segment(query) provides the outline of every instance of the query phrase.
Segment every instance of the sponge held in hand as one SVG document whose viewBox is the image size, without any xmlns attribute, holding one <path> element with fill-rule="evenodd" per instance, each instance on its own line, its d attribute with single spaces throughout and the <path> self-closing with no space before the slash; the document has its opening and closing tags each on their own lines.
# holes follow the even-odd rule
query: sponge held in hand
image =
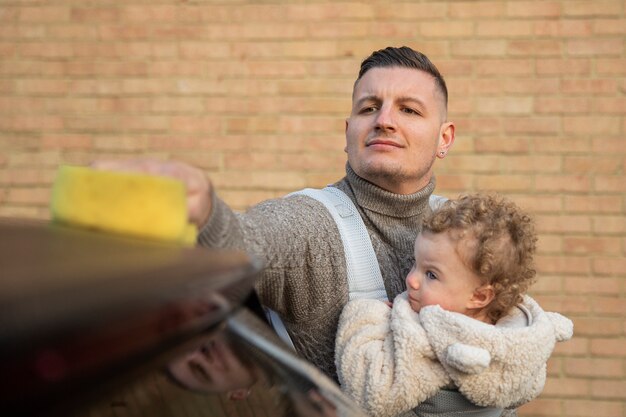
<svg viewBox="0 0 626 417">
<path fill-rule="evenodd" d="M 63 223 L 90 228 L 101 231 L 151 239 L 179 242 L 191 245 L 195 243 L 197 231 L 194 225 L 188 223 L 185 184 L 172 178 L 135 173 L 104 171 L 84 167 L 68 166 L 60 166 L 53 188 L 51 206 L 52 219 Z"/>
</svg>

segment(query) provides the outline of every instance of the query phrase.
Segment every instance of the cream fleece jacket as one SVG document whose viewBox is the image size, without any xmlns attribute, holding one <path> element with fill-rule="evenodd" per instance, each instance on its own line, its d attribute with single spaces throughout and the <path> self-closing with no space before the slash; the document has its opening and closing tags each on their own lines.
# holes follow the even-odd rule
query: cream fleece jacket
<svg viewBox="0 0 626 417">
<path fill-rule="evenodd" d="M 478 321 L 461 314 L 447 311 L 438 306 L 424 307 L 419 314 L 411 310 L 406 293 L 401 293 L 395 300 L 392 308 L 377 300 L 355 300 L 348 303 L 341 316 L 336 341 L 336 364 L 341 388 L 370 414 L 379 417 L 398 415 L 415 407 L 442 388 L 453 384 L 471 402 L 480 406 L 501 408 L 518 406 L 538 396 L 543 388 L 546 376 L 546 363 L 552 352 L 556 342 L 571 339 L 573 332 L 572 321 L 557 313 L 544 312 L 532 298 L 526 295 L 520 308 L 528 317 L 528 326 L 512 326 L 510 316 L 493 325 Z"/>
</svg>

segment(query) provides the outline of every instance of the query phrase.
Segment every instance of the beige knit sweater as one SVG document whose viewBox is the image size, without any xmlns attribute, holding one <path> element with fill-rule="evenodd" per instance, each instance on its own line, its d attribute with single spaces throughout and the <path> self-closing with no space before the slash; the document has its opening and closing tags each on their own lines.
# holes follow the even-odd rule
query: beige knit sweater
<svg viewBox="0 0 626 417">
<path fill-rule="evenodd" d="M 259 258 L 266 266 L 256 286 L 262 302 L 279 313 L 284 320 L 298 352 L 332 378 L 336 379 L 334 360 L 335 336 L 340 313 L 348 298 L 346 271 L 342 242 L 336 225 L 322 204 L 308 197 L 299 195 L 265 201 L 242 213 L 235 213 L 214 194 L 212 215 L 199 237 L 200 244 L 209 247 L 242 249 Z M 429 210 L 428 199 L 434 188 L 434 178 L 423 190 L 411 195 L 399 195 L 388 192 L 362 179 L 347 165 L 345 178 L 333 185 L 347 194 L 356 205 L 368 230 L 378 259 L 389 300 L 405 290 L 404 278 L 414 262 L 413 245 L 420 228 L 423 214 Z"/>
</svg>

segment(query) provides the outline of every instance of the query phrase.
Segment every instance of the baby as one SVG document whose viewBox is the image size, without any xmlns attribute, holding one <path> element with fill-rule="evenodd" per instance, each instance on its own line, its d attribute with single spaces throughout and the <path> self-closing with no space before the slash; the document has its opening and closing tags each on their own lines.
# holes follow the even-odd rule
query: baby
<svg viewBox="0 0 626 417">
<path fill-rule="evenodd" d="M 573 331 L 572 321 L 556 313 L 546 313 L 525 293 L 536 277 L 533 265 L 536 237 L 531 219 L 510 201 L 492 196 L 478 194 L 447 201 L 423 221 L 423 227 L 415 242 L 415 265 L 406 277 L 407 290 L 396 298 L 392 306 L 382 301 L 361 299 L 348 302 L 341 316 L 336 341 L 336 363 L 341 388 L 373 416 L 395 416 L 412 409 L 420 416 L 420 404 L 442 389 L 458 389 L 474 408 L 485 407 L 499 409 L 519 406 L 541 394 L 546 379 L 546 364 L 556 342 L 571 339 Z M 437 414 L 437 405 L 428 404 L 428 411 Z"/>
</svg>

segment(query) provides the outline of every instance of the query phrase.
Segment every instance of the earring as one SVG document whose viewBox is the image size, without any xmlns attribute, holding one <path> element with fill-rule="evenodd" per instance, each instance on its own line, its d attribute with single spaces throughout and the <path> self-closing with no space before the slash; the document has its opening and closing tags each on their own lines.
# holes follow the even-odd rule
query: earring
<svg viewBox="0 0 626 417">
<path fill-rule="evenodd" d="M 446 152 L 444 151 L 440 151 L 440 155 L 442 155 L 442 156 L 446 154 Z"/>
</svg>

